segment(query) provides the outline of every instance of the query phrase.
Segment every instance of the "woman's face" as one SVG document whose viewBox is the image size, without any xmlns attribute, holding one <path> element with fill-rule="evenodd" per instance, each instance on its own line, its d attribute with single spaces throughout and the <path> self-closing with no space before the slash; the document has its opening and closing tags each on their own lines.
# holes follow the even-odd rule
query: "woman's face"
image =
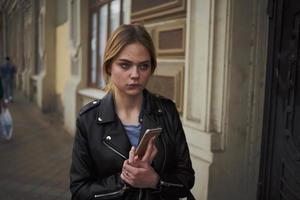
<svg viewBox="0 0 300 200">
<path fill-rule="evenodd" d="M 128 45 L 124 47 L 117 57 L 113 61 L 111 67 L 111 81 L 115 87 L 115 92 L 116 92 L 123 96 L 133 97 L 141 94 L 146 85 L 148 80 L 151 75 L 151 61 L 149 53 L 145 47 L 141 43 L 136 42 Z"/>
</svg>

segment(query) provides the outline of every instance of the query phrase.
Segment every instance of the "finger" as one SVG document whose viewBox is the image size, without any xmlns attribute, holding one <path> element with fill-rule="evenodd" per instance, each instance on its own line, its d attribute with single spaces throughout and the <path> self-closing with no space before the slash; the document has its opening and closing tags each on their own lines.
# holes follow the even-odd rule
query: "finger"
<svg viewBox="0 0 300 200">
<path fill-rule="evenodd" d="M 129 172 L 125 171 L 121 171 L 123 172 L 121 173 L 126 180 L 127 178 L 127 180 L 131 178 L 132 176 Z"/>
<path fill-rule="evenodd" d="M 153 148 L 152 153 L 151 153 L 149 161 L 149 164 L 151 164 L 155 157 L 158 152 L 158 150 L 155 144 L 154 143 Z"/>
<path fill-rule="evenodd" d="M 134 161 L 135 152 L 135 148 L 136 147 L 132 146 L 130 151 L 129 154 L 129 164 L 133 163 Z"/>
<path fill-rule="evenodd" d="M 134 161 L 136 162 L 139 158 L 139 156 L 137 155 L 134 156 Z"/>
<path fill-rule="evenodd" d="M 126 160 L 123 165 L 122 172 L 125 171 L 129 173 L 133 173 L 136 169 L 137 168 L 133 166 L 128 162 L 130 161 Z"/>
<path fill-rule="evenodd" d="M 123 181 L 128 182 L 127 178 L 126 178 L 124 173 L 122 172 L 120 176 Z"/>
<path fill-rule="evenodd" d="M 128 177 L 125 173 L 121 173 L 121 175 L 120 176 L 123 181 L 132 186 L 134 186 L 134 184 L 133 180 Z"/>
<path fill-rule="evenodd" d="M 131 181 L 130 180 L 127 175 L 123 172 L 122 172 L 120 176 L 122 180 L 128 184 L 130 184 Z"/>
<path fill-rule="evenodd" d="M 122 173 L 121 173 L 125 180 L 128 182 L 132 183 L 132 182 L 135 178 L 134 171 L 126 170 L 126 168 L 123 168 L 122 171 Z"/>
<path fill-rule="evenodd" d="M 144 162 L 148 161 L 152 152 L 153 147 L 154 143 L 154 138 L 155 137 L 151 138 L 149 142 L 145 153 L 142 159 L 142 161 L 146 161 Z"/>
<path fill-rule="evenodd" d="M 120 175 L 121 179 L 124 180 L 125 180 L 124 174 L 123 171 Z"/>
<path fill-rule="evenodd" d="M 126 160 L 125 160 L 122 168 L 122 172 L 121 173 L 122 177 L 126 177 L 124 178 L 128 177 L 129 172 L 128 171 L 127 169 L 130 168 L 127 166 L 130 166 L 128 162 L 130 161 Z"/>
</svg>

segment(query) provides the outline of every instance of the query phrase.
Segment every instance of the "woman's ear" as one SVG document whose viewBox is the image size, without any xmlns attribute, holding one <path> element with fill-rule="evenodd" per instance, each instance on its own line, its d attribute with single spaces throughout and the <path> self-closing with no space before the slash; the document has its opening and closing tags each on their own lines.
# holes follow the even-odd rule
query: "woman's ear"
<svg viewBox="0 0 300 200">
<path fill-rule="evenodd" d="M 108 65 L 107 69 L 106 67 L 107 71 L 107 75 L 110 76 L 111 76 L 111 71 L 112 63 L 111 62 L 107 63 Z"/>
</svg>

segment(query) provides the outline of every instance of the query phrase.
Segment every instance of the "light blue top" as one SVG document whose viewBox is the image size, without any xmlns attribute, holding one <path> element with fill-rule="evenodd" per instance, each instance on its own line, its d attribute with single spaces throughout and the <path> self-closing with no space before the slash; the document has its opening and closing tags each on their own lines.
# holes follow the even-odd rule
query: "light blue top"
<svg viewBox="0 0 300 200">
<path fill-rule="evenodd" d="M 132 146 L 137 147 L 138 145 L 141 129 L 141 124 L 137 125 L 127 125 L 123 124 L 123 125 L 125 129 Z"/>
</svg>

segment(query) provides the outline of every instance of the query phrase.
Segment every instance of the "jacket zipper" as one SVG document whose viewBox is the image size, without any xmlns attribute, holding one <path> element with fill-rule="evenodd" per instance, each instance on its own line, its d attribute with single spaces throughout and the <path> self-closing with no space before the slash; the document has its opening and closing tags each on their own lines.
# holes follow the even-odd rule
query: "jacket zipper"
<svg viewBox="0 0 300 200">
<path fill-rule="evenodd" d="M 164 170 L 166 162 L 167 153 L 167 149 L 164 141 L 162 137 L 161 136 L 162 145 L 163 143 L 164 152 L 164 156 L 163 165 L 160 171 L 160 174 L 162 174 Z"/>
<path fill-rule="evenodd" d="M 126 160 L 127 159 L 128 159 L 127 157 L 111 146 L 110 146 L 104 139 L 103 144 L 120 156 Z M 180 184 L 173 183 L 162 181 L 162 183 L 161 184 L 168 187 L 172 186 L 175 187 L 184 187 L 184 185 Z M 114 192 L 108 193 L 107 194 L 95 195 L 95 198 L 107 196 L 114 195 L 119 193 L 124 192 L 124 189 Z M 141 200 L 142 196 L 142 189 L 139 189 L 139 191 L 138 200 Z M 165 165 L 165 160 L 164 163 Z M 164 166 L 163 167 L 164 169 Z"/>
<path fill-rule="evenodd" d="M 98 194 L 94 195 L 95 198 L 99 198 L 109 196 L 114 196 L 120 194 L 122 195 L 124 192 L 126 188 L 126 184 L 123 189 L 122 187 L 122 189 L 117 191 L 104 194 Z M 113 151 L 126 160 L 127 158 L 126 156 L 121 153 L 117 150 L 115 149 L 111 146 L 105 141 L 103 141 L 103 144 Z"/>
<path fill-rule="evenodd" d="M 97 194 L 93 196 L 96 198 L 98 198 L 110 196 L 116 196 L 120 194 L 121 196 L 124 192 L 124 188 L 122 188 L 122 189 L 117 191 L 103 194 Z"/>
<path fill-rule="evenodd" d="M 182 184 L 171 183 L 169 182 L 161 181 L 161 184 L 164 186 L 171 187 L 169 186 L 178 187 L 184 187 L 184 185 Z"/>
<path fill-rule="evenodd" d="M 163 165 L 161 170 L 160 171 L 161 175 L 162 174 L 165 167 L 165 165 L 167 154 L 167 149 L 164 141 L 163 138 L 161 139 L 164 149 L 165 149 L 164 156 Z M 172 186 L 175 187 L 184 187 L 184 185 L 182 184 L 171 183 L 169 182 L 161 181 L 161 184 L 168 187 Z"/>
<path fill-rule="evenodd" d="M 142 196 L 142 189 L 139 189 L 139 191 L 138 200 L 141 200 Z"/>
<path fill-rule="evenodd" d="M 104 139 L 103 144 L 113 151 L 126 160 L 127 158 L 128 160 L 128 158 L 117 150 L 111 146 L 110 146 Z"/>
<path fill-rule="evenodd" d="M 127 159 L 128 159 L 127 157 L 111 146 L 104 140 L 103 139 L 103 144 L 113 151 L 120 156 L 126 160 Z M 105 194 L 95 195 L 93 196 L 96 198 L 107 196 L 112 195 L 118 194 L 119 193 L 124 192 L 124 187 L 123 189 L 118 191 Z M 139 191 L 138 200 L 141 200 L 142 196 L 142 189 L 139 189 Z"/>
</svg>

